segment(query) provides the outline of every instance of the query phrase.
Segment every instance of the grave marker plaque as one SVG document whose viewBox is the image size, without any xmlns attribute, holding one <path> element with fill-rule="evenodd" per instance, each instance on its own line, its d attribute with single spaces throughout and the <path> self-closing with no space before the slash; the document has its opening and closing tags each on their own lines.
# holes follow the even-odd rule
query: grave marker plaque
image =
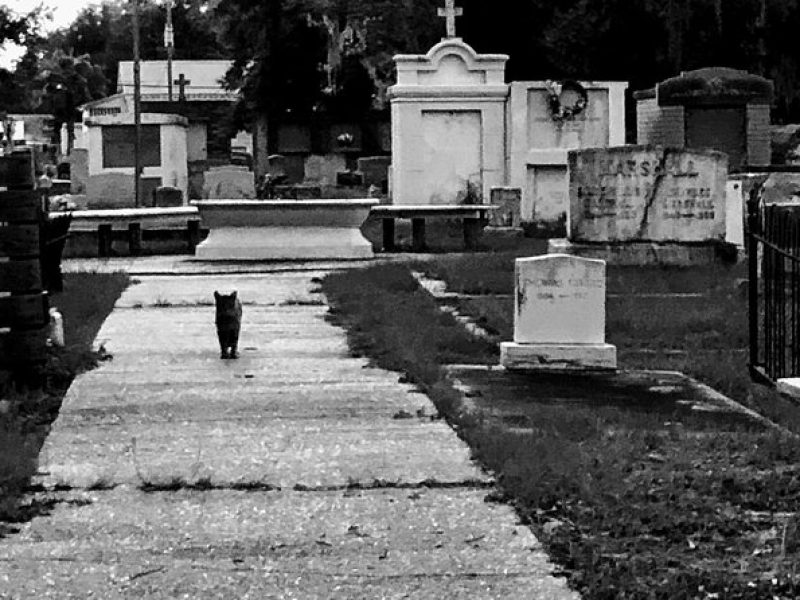
<svg viewBox="0 0 800 600">
<path fill-rule="evenodd" d="M 579 150 L 569 152 L 570 178 L 570 240 L 576 242 L 706 242 L 725 239 L 725 211 L 728 164 L 726 155 L 713 151 L 637 146 Z"/>
<path fill-rule="evenodd" d="M 616 368 L 616 347 L 605 343 L 606 262 L 567 255 L 549 254 L 544 256 L 516 259 L 515 264 L 515 296 L 514 341 L 501 343 L 501 364 L 509 369 L 524 370 L 612 370 Z"/>
</svg>

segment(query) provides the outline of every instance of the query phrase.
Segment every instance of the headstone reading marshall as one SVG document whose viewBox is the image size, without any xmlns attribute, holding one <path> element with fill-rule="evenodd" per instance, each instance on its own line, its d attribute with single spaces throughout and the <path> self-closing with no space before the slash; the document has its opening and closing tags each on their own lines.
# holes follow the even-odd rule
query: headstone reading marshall
<svg viewBox="0 0 800 600">
<path fill-rule="evenodd" d="M 568 252 L 583 256 L 612 260 L 617 264 L 688 264 L 714 262 L 718 245 L 726 236 L 726 190 L 728 170 L 727 155 L 716 151 L 650 146 L 628 146 L 577 150 L 569 152 L 570 193 L 570 211 L 567 240 L 559 239 L 549 240 L 550 253 Z"/>
<path fill-rule="evenodd" d="M 515 300 L 514 341 L 501 343 L 501 364 L 508 369 L 523 370 L 614 370 L 617 366 L 615 346 L 605 343 L 605 319 L 606 263 L 601 260 L 587 259 L 569 255 L 546 255 L 537 257 L 517 259 L 515 263 Z"/>
<path fill-rule="evenodd" d="M 656 241 L 663 242 L 700 242 L 724 239 L 727 172 L 727 157 L 720 152 L 646 147 L 619 147 L 576 151 L 570 153 L 570 239 L 574 241 L 601 242 Z"/>
</svg>

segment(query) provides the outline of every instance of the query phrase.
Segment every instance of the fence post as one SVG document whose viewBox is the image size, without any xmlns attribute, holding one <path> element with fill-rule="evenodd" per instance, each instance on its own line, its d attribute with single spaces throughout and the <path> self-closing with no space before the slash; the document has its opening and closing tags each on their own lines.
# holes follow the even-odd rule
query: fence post
<svg viewBox="0 0 800 600">
<path fill-rule="evenodd" d="M 761 235 L 760 202 L 760 185 L 755 185 L 750 192 L 747 203 L 747 242 L 748 264 L 748 313 L 749 335 L 749 365 L 752 377 L 757 378 L 757 367 L 759 363 L 759 331 L 758 322 L 760 309 L 758 295 L 759 285 L 758 262 L 758 248 L 759 242 L 757 236 Z"/>
</svg>

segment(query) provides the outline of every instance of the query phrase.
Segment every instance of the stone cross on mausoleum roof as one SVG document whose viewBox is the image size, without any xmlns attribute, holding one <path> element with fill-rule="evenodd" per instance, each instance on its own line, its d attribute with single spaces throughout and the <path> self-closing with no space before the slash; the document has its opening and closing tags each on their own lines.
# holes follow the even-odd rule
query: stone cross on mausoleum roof
<svg viewBox="0 0 800 600">
<path fill-rule="evenodd" d="M 457 37 L 456 30 L 455 18 L 463 15 L 463 8 L 457 8 L 455 5 L 455 0 L 445 0 L 446 7 L 438 9 L 438 15 L 445 18 L 447 31 L 446 38 L 453 38 Z"/>
</svg>

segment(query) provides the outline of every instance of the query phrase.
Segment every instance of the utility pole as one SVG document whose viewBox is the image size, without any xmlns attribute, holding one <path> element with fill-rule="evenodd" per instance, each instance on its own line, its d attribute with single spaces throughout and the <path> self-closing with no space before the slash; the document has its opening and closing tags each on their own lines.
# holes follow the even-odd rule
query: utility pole
<svg viewBox="0 0 800 600">
<path fill-rule="evenodd" d="M 174 46 L 174 31 L 172 18 L 173 0 L 167 0 L 167 7 L 166 22 L 164 36 L 164 43 L 167 53 L 167 80 L 168 100 L 171 104 L 173 100 L 173 68 Z"/>
<path fill-rule="evenodd" d="M 134 71 L 134 122 L 135 126 L 134 149 L 134 177 L 135 207 L 139 208 L 141 164 L 141 87 L 140 60 L 139 19 L 139 0 L 132 0 L 133 4 L 133 43 L 134 63 L 133 67 Z"/>
</svg>

